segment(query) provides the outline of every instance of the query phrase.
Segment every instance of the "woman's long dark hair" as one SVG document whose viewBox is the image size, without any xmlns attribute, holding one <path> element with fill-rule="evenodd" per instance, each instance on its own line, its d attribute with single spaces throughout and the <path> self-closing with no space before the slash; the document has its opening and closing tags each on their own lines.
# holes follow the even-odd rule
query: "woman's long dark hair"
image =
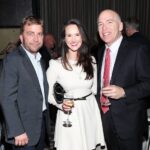
<svg viewBox="0 0 150 150">
<path fill-rule="evenodd" d="M 83 67 L 83 70 L 86 74 L 86 78 L 84 79 L 89 79 L 93 78 L 93 72 L 92 59 L 89 52 L 89 39 L 86 32 L 84 28 L 81 24 L 79 20 L 75 19 L 72 19 L 65 23 L 65 24 L 63 28 L 61 36 L 60 47 L 62 59 L 62 63 L 65 69 L 70 70 L 72 70 L 72 68 L 67 58 L 67 53 L 69 48 L 68 47 L 65 41 L 65 30 L 68 25 L 72 25 L 72 24 L 77 26 L 81 35 L 82 40 L 82 44 L 78 51 L 77 50 L 78 60 L 76 64 L 77 65 L 79 65 Z"/>
</svg>

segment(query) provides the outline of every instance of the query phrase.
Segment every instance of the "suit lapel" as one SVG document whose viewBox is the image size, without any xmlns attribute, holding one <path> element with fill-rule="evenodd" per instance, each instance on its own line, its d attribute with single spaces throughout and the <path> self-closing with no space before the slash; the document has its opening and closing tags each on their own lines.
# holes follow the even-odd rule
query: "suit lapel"
<svg viewBox="0 0 150 150">
<path fill-rule="evenodd" d="M 99 93 L 101 86 L 101 71 L 102 67 L 103 57 L 105 49 L 105 47 L 103 47 L 98 53 L 98 67 L 97 71 L 98 69 L 97 73 L 98 81 L 97 80 L 98 86 L 97 85 L 98 89 L 97 91 L 99 95 L 100 91 Z"/>
<path fill-rule="evenodd" d="M 126 49 L 126 42 L 124 39 L 121 43 L 120 47 L 119 48 L 118 52 L 114 66 L 111 79 L 111 84 L 113 84 L 114 83 L 116 78 L 119 73 L 117 72 L 121 69 L 119 68 L 122 67 L 122 63 L 124 63 L 124 58 L 127 58 L 125 57 L 127 53 L 128 52 L 124 49 Z"/>
<path fill-rule="evenodd" d="M 34 68 L 28 56 L 25 51 L 24 51 L 22 47 L 21 48 L 20 46 L 19 51 L 23 58 L 23 63 L 24 67 L 27 71 L 31 78 L 33 82 L 34 85 L 35 83 L 35 87 L 41 92 L 41 90 L 40 86 L 39 81 Z"/>
<path fill-rule="evenodd" d="M 45 66 L 43 59 L 41 59 L 41 65 L 43 73 L 43 82 L 44 86 L 45 96 L 46 101 L 47 101 L 48 91 L 48 84 L 46 75 Z"/>
</svg>

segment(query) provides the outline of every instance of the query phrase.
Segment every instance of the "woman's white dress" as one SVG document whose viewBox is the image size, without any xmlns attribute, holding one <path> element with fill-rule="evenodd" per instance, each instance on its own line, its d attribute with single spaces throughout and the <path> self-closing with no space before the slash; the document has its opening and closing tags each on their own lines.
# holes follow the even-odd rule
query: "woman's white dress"
<svg viewBox="0 0 150 150">
<path fill-rule="evenodd" d="M 59 108 L 57 114 L 56 124 L 55 131 L 55 147 L 59 150 L 90 150 L 94 149 L 97 144 L 105 145 L 102 125 L 101 120 L 100 112 L 94 95 L 96 94 L 97 90 L 97 71 L 96 64 L 93 63 L 94 71 L 94 78 L 93 78 L 89 80 L 85 80 L 86 75 L 83 71 L 81 66 L 76 66 L 75 64 L 76 62 L 71 60 L 69 61 L 73 69 L 72 71 L 65 70 L 63 66 L 62 66 L 60 58 L 56 60 L 50 60 L 50 66 L 47 71 L 47 75 L 49 86 L 49 96 L 48 98 L 49 102 Z M 74 101 L 74 108 L 72 108 L 72 112 L 69 117 L 69 119 L 72 123 L 72 127 L 64 127 L 62 123 L 66 120 L 67 116 L 62 110 L 62 104 L 57 104 L 54 98 L 53 93 L 53 86 L 56 81 L 62 85 L 66 92 L 66 96 L 70 95 L 75 98 L 80 98 L 92 92 L 93 94 L 87 97 L 86 100 L 82 100 Z M 93 59 L 95 62 L 94 58 Z"/>
</svg>

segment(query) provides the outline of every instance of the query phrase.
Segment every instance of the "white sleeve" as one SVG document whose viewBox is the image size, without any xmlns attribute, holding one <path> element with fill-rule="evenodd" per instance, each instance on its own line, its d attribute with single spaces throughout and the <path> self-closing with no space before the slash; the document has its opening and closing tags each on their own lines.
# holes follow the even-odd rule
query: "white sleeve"
<svg viewBox="0 0 150 150">
<path fill-rule="evenodd" d="M 57 80 L 58 75 L 59 71 L 59 67 L 58 60 L 50 60 L 49 65 L 49 67 L 47 71 L 47 78 L 49 86 L 48 101 L 50 103 L 54 105 L 60 109 L 62 109 L 62 104 L 57 104 L 57 103 L 53 95 L 53 87 Z"/>
<path fill-rule="evenodd" d="M 97 93 L 97 66 L 95 58 L 92 56 L 93 64 L 92 62 L 93 68 L 93 74 L 94 72 L 93 76 L 94 74 L 93 79 L 93 84 L 92 89 L 91 89 L 94 95 L 98 94 Z"/>
</svg>

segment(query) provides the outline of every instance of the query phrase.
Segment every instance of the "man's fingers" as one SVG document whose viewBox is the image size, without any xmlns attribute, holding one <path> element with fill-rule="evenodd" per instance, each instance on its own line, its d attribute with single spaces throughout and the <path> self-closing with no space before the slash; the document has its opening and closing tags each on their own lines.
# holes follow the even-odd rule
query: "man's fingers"
<svg viewBox="0 0 150 150">
<path fill-rule="evenodd" d="M 18 146 L 23 146 L 27 144 L 28 144 L 28 137 L 25 132 L 24 134 L 22 134 L 18 136 L 15 137 L 15 145 Z"/>
</svg>

